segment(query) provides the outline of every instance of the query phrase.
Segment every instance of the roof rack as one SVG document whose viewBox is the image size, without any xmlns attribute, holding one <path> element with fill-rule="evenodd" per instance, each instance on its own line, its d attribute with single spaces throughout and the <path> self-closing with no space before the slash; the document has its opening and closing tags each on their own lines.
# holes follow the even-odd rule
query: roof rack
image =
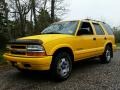
<svg viewBox="0 0 120 90">
<path fill-rule="evenodd" d="M 89 20 L 93 21 L 105 23 L 105 22 L 97 20 L 91 19 L 84 19 L 82 20 L 86 20 L 91 21 Z"/>
</svg>

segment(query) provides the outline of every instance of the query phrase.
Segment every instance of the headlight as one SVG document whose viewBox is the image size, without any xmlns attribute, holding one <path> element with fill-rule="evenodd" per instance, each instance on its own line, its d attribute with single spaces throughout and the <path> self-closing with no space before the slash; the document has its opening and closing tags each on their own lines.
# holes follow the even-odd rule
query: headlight
<svg viewBox="0 0 120 90">
<path fill-rule="evenodd" d="M 27 47 L 27 51 L 44 51 L 44 48 L 40 45 L 28 45 Z"/>
<path fill-rule="evenodd" d="M 27 48 L 27 55 L 30 56 L 45 56 L 46 54 L 44 49 L 43 46 L 39 45 L 28 45 Z"/>
</svg>

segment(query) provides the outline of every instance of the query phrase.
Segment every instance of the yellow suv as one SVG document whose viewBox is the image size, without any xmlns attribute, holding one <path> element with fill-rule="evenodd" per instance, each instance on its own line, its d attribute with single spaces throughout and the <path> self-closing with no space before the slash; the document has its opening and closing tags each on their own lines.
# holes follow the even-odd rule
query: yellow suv
<svg viewBox="0 0 120 90">
<path fill-rule="evenodd" d="M 69 21 L 57 22 L 52 24 L 41 32 L 41 35 L 30 36 L 17 39 L 17 40 L 10 41 L 8 45 L 7 46 L 7 51 L 4 55 L 5 59 L 11 63 L 16 68 L 21 71 L 30 70 L 50 70 L 52 74 L 53 77 L 59 80 L 64 80 L 68 78 L 70 76 L 73 62 L 89 58 L 96 57 L 100 57 L 101 62 L 104 63 L 108 63 L 110 62 L 112 57 L 113 57 L 113 50 L 114 52 L 116 46 L 115 43 L 115 39 L 112 30 L 109 25 L 103 22 L 87 19 L 83 20 Z"/>
</svg>

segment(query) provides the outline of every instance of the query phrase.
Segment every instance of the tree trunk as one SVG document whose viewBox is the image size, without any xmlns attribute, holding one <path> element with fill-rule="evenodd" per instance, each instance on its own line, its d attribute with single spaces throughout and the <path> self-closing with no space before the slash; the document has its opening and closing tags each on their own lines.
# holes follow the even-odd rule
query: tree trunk
<svg viewBox="0 0 120 90">
<path fill-rule="evenodd" d="M 6 27 L 8 34 L 9 39 L 11 40 L 12 38 L 11 34 L 11 30 L 9 28 L 8 15 L 9 11 L 7 7 L 7 3 L 4 2 L 5 10 L 5 19 L 7 27 L 6 25 Z"/>
<path fill-rule="evenodd" d="M 34 22 L 36 27 L 37 22 L 36 15 L 35 4 L 35 0 L 32 0 L 32 7 L 34 18 Z"/>
<path fill-rule="evenodd" d="M 25 19 L 24 21 L 24 15 L 22 14 L 21 5 L 19 0 L 15 0 L 16 5 L 19 12 L 20 18 L 20 23 L 21 27 L 20 27 L 22 35 L 20 36 L 24 37 L 25 35 L 25 26 L 24 28 L 25 22 L 24 23 Z"/>
<path fill-rule="evenodd" d="M 55 9 L 55 0 L 51 0 L 51 21 L 53 24 L 55 16 L 55 11 L 54 13 Z"/>
</svg>

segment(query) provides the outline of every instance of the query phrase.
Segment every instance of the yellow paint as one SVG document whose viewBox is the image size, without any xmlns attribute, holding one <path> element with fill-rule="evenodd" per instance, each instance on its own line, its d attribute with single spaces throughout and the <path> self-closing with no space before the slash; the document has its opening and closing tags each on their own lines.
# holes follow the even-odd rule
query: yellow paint
<svg viewBox="0 0 120 90">
<path fill-rule="evenodd" d="M 29 58 L 31 57 L 18 57 L 6 54 L 4 54 L 5 61 L 6 60 L 16 62 L 19 67 L 24 69 L 25 67 L 22 65 L 26 64 L 30 64 L 31 66 L 32 67 L 28 69 L 35 70 L 49 70 L 50 69 L 50 65 L 52 60 L 52 56 L 48 56 L 40 58 L 36 57 L 32 58 L 33 57 Z"/>
<path fill-rule="evenodd" d="M 94 27 L 91 23 L 95 21 L 89 21 L 93 29 L 93 31 L 94 35 L 85 35 L 77 36 L 77 31 L 78 31 L 81 24 L 81 22 L 80 20 L 78 26 L 74 35 L 60 34 L 47 34 L 31 36 L 20 38 L 21 40 L 26 39 L 37 39 L 43 41 L 43 43 L 42 45 L 45 49 L 47 56 L 41 57 L 34 57 L 22 56 L 18 56 L 5 54 L 4 56 L 6 60 L 10 61 L 14 61 L 19 63 L 18 66 L 21 66 L 19 67 L 24 68 L 21 63 L 26 63 L 31 64 L 32 68 L 29 69 L 36 70 L 49 70 L 50 68 L 51 63 L 54 52 L 60 48 L 66 47 L 70 48 L 73 52 L 74 56 L 74 61 L 75 61 L 92 57 L 102 55 L 104 51 L 105 47 L 108 43 L 111 43 L 113 46 L 113 51 L 116 48 L 114 36 L 112 35 L 108 35 L 103 26 L 102 28 L 105 33 L 105 35 L 96 35 L 96 32 Z M 104 37 L 107 37 L 107 40 L 104 40 Z M 103 25 L 100 22 L 98 23 L 101 25 Z M 96 41 L 92 39 L 95 38 L 96 38 Z M 70 30 L 69 32 L 71 32 Z"/>
</svg>

